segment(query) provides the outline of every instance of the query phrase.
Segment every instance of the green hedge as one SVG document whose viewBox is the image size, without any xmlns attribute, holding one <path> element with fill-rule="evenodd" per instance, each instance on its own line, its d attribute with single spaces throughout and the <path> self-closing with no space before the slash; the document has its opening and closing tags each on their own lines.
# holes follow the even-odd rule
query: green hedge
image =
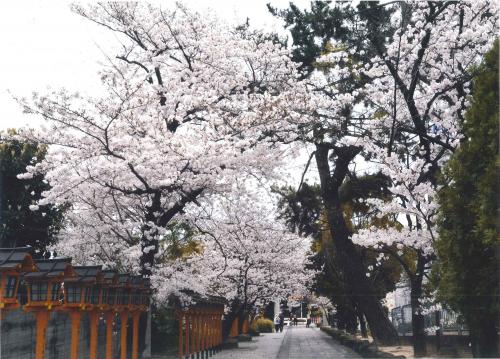
<svg viewBox="0 0 500 359">
<path fill-rule="evenodd" d="M 265 318 L 261 318 L 254 320 L 252 323 L 252 329 L 256 332 L 265 333 L 269 333 L 273 332 L 274 326 L 274 325 L 273 321 Z"/>
</svg>

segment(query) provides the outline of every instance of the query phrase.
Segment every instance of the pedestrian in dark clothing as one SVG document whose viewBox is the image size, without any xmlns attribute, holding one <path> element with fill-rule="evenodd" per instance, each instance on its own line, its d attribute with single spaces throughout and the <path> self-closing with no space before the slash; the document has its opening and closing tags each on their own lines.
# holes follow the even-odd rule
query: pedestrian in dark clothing
<svg viewBox="0 0 500 359">
<path fill-rule="evenodd" d="M 308 329 L 311 323 L 311 318 L 307 318 L 306 325 L 306 326 Z"/>
<path fill-rule="evenodd" d="M 294 315 L 293 322 L 295 327 L 296 326 L 298 325 L 298 320 L 297 315 Z"/>
<path fill-rule="evenodd" d="M 280 332 L 284 331 L 283 330 L 284 324 L 284 315 L 282 312 L 279 317 L 280 323 Z"/>
<path fill-rule="evenodd" d="M 279 316 L 277 316 L 274 318 L 275 330 L 276 333 L 279 332 L 280 328 L 280 320 Z"/>
</svg>

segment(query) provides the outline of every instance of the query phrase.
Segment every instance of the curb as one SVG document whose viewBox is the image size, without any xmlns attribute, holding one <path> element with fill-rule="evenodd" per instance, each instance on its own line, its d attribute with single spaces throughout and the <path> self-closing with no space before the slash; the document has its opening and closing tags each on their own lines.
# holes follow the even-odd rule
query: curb
<svg viewBox="0 0 500 359">
<path fill-rule="evenodd" d="M 406 359 L 406 357 L 401 355 L 393 355 L 393 354 L 381 351 L 378 348 L 375 344 L 371 343 L 367 340 L 362 340 L 355 337 L 342 331 L 334 329 L 327 327 L 320 327 L 321 330 L 337 341 L 341 344 L 353 350 L 358 353 L 365 358 L 385 358 L 402 359 Z"/>
</svg>

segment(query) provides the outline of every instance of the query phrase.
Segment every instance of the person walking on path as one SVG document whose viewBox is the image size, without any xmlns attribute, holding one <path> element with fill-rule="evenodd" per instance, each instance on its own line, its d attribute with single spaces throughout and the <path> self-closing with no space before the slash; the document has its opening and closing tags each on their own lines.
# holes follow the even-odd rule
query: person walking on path
<svg viewBox="0 0 500 359">
<path fill-rule="evenodd" d="M 284 331 L 283 330 L 284 324 L 284 314 L 282 313 L 280 313 L 279 318 L 280 322 L 279 324 L 280 328 L 280 332 Z"/>
<path fill-rule="evenodd" d="M 274 319 L 275 333 L 279 332 L 280 328 L 280 318 L 277 314 Z"/>
<path fill-rule="evenodd" d="M 298 324 L 298 319 L 296 314 L 294 314 L 293 321 L 294 326 L 297 326 Z"/>
</svg>

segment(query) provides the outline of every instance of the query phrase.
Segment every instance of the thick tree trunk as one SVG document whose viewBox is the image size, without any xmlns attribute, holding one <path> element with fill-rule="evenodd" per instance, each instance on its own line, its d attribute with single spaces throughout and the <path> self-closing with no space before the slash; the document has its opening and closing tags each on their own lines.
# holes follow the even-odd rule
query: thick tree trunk
<svg viewBox="0 0 500 359">
<path fill-rule="evenodd" d="M 155 194 L 153 197 L 151 206 L 147 208 L 147 212 L 145 218 L 146 222 L 141 229 L 142 234 L 141 239 L 141 252 L 140 261 L 141 275 L 144 277 L 150 277 L 155 264 L 155 257 L 159 249 L 159 243 L 157 235 L 151 231 L 151 227 L 147 222 L 156 223 L 157 221 L 155 214 L 161 210 L 160 194 Z"/>
<path fill-rule="evenodd" d="M 241 307 L 239 302 L 238 301 L 234 301 L 231 305 L 228 313 L 224 315 L 223 325 L 222 328 L 223 340 L 227 339 L 230 333 L 233 320 L 239 317 L 241 313 Z"/>
<path fill-rule="evenodd" d="M 412 320 L 413 344 L 414 357 L 422 357 L 426 356 L 425 326 L 423 313 L 422 315 L 419 300 L 422 294 L 422 277 L 420 276 L 411 281 L 411 298 Z"/>
<path fill-rule="evenodd" d="M 357 306 L 357 314 L 359 321 L 361 334 L 363 338 L 367 338 L 368 336 L 365 318 L 364 319 L 364 315 L 359 308 L 359 306 Z"/>
<path fill-rule="evenodd" d="M 360 309 L 364 312 L 373 337 L 377 341 L 382 344 L 390 345 L 394 345 L 399 343 L 398 335 L 392 324 L 388 319 L 385 311 L 376 296 L 375 291 L 365 274 L 359 253 L 355 249 L 352 242 L 345 245 L 347 246 L 337 246 L 336 250 L 339 255 L 344 258 L 340 261 L 343 265 L 345 276 L 347 283 L 351 288 L 350 292 L 353 294 Z M 334 236 L 336 231 L 332 230 Z"/>
<path fill-rule="evenodd" d="M 339 196 L 339 190 L 348 172 L 348 165 L 360 150 L 352 147 L 336 149 L 335 171 L 330 175 L 329 158 L 329 147 L 320 144 L 316 146 L 316 161 L 321 184 L 322 199 L 325 206 L 336 257 L 344 274 L 346 284 L 360 308 L 365 315 L 374 339 L 381 344 L 392 345 L 399 343 L 397 332 L 388 318 L 381 304 L 377 298 L 372 284 L 366 276 L 361 257 L 355 246 L 350 239 L 350 232 L 344 219 L 344 215 Z"/>
<path fill-rule="evenodd" d="M 470 335 L 472 347 L 472 353 L 474 357 L 487 358 L 496 358 L 500 357 L 499 348 L 498 349 L 499 340 L 497 332 L 498 330 L 496 323 L 497 318 L 494 316 L 489 316 L 487 317 L 483 317 L 480 321 L 474 318 L 475 325 L 470 326 Z"/>
<path fill-rule="evenodd" d="M 155 256 L 158 251 L 159 244 L 157 239 L 149 239 L 144 236 L 141 240 L 141 255 L 140 259 L 141 275 L 145 277 L 151 276 L 152 270 L 155 264 Z"/>
<path fill-rule="evenodd" d="M 349 333 L 354 334 L 356 333 L 357 325 L 356 313 L 352 304 L 346 301 L 346 303 L 338 306 L 338 319 L 339 317 L 338 327 L 340 330 L 344 330 Z"/>
<path fill-rule="evenodd" d="M 243 309 L 239 312 L 238 317 L 238 332 L 239 334 L 243 333 L 243 325 L 246 318 L 247 320 L 249 314 L 247 310 L 243 310 Z"/>
</svg>

